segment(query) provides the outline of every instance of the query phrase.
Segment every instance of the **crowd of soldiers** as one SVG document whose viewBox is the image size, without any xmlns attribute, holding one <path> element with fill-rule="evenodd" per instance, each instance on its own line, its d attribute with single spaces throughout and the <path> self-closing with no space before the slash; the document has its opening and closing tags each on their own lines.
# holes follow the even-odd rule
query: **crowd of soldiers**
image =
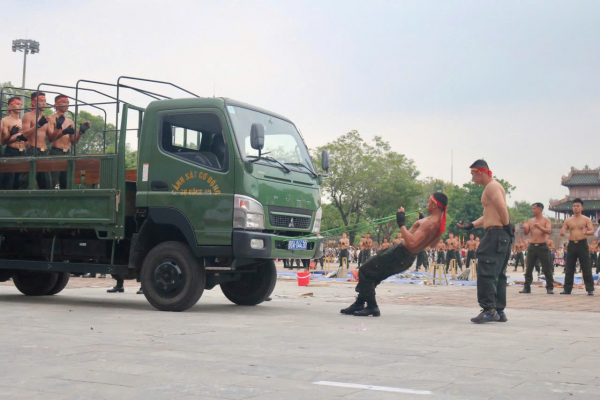
<svg viewBox="0 0 600 400">
<path fill-rule="evenodd" d="M 45 93 L 41 92 L 33 92 L 31 96 L 31 109 L 21 117 L 21 112 L 25 109 L 20 97 L 10 97 L 7 102 L 7 116 L 0 121 L 0 143 L 4 148 L 3 157 L 46 156 L 65 156 L 70 154 L 72 144 L 78 143 L 81 137 L 91 126 L 89 121 L 83 122 L 77 130 L 74 122 L 66 114 L 69 107 L 69 97 L 60 94 L 55 96 L 53 107 L 55 111 L 51 116 L 44 115 L 44 111 L 48 109 Z M 35 178 L 38 189 L 67 189 L 67 171 L 57 171 L 55 172 L 37 172 Z M 0 179 L 0 189 L 6 190 L 27 189 L 29 182 L 29 172 L 3 173 Z"/>
<path fill-rule="evenodd" d="M 521 267 L 524 272 L 526 265 L 525 261 L 528 253 L 527 250 L 530 244 L 530 240 L 528 239 L 524 241 L 520 237 L 517 243 L 511 248 L 511 259 L 510 263 L 514 266 L 513 272 L 518 271 L 518 267 Z M 567 259 L 568 242 L 564 242 L 562 246 L 556 247 L 552 239 L 547 240 L 548 250 L 548 254 L 550 258 L 550 264 L 553 269 L 557 267 L 564 267 Z M 589 250 L 591 265 L 591 269 L 595 269 L 596 274 L 600 273 L 600 267 L 598 264 L 598 258 L 599 249 L 597 241 L 593 240 L 589 246 Z M 534 265 L 536 271 L 540 276 L 540 263 L 538 259 Z M 578 272 L 582 272 L 580 267 Z"/>
<path fill-rule="evenodd" d="M 468 241 L 461 240 L 450 232 L 448 239 L 439 241 L 438 245 L 433 248 L 428 248 L 417 255 L 415 268 L 418 272 L 421 267 L 428 268 L 430 262 L 434 261 L 438 264 L 445 264 L 447 273 L 451 265 L 451 261 L 455 260 L 456 270 L 463 270 L 463 265 L 468 268 L 477 260 L 476 253 L 480 243 L 480 238 L 471 234 Z M 360 237 L 360 246 L 350 246 L 345 232 L 338 243 L 338 247 L 326 246 L 324 257 L 328 257 L 341 265 L 343 257 L 347 257 L 348 264 L 356 263 L 358 268 L 371 257 L 386 249 L 402 243 L 402 234 L 398 232 L 397 237 L 390 241 L 386 238 L 379 244 L 374 243 L 369 233 Z M 525 273 L 528 249 L 532 243 L 535 253 L 535 244 L 529 239 L 524 240 L 520 237 L 516 244 L 512 245 L 509 266 L 514 266 L 513 272 L 517 272 L 519 265 Z M 548 237 L 547 241 L 548 255 L 553 271 L 556 266 L 564 266 L 567 259 L 568 242 L 564 242 L 563 246 L 556 247 L 553 241 Z M 589 252 L 591 263 L 591 269 L 595 268 L 596 274 L 600 273 L 600 266 L 598 262 L 600 249 L 595 239 L 589 246 Z M 544 277 L 540 262 L 541 257 L 534 258 L 532 269 L 536 270 L 538 275 Z M 535 206 L 544 209 L 541 205 Z M 297 266 L 300 267 L 300 259 Z M 580 266 L 578 272 L 582 272 Z"/>
</svg>

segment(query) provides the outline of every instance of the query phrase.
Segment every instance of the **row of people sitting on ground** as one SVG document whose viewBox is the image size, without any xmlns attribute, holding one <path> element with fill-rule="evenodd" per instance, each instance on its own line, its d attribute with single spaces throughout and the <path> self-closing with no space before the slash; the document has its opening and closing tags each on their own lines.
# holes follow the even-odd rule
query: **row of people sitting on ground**
<svg viewBox="0 0 600 400">
<path fill-rule="evenodd" d="M 82 122 L 77 130 L 74 121 L 66 116 L 69 106 L 69 97 L 60 94 L 55 97 L 53 106 L 55 113 L 47 117 L 43 113 L 47 108 L 45 92 L 33 92 L 31 96 L 31 109 L 23 115 L 22 120 L 20 116 L 24 106 L 20 97 L 12 97 L 8 99 L 8 116 L 2 119 L 0 123 L 0 143 L 5 146 L 3 157 L 44 156 L 65 156 L 70 154 L 72 145 L 78 143 L 81 137 L 92 125 L 89 121 Z M 54 172 L 36 172 L 37 188 L 42 189 L 55 189 L 57 185 L 62 189 L 67 189 L 67 171 L 58 171 Z M 28 189 L 29 173 L 2 173 L 0 179 L 0 188 L 4 190 Z"/>
</svg>

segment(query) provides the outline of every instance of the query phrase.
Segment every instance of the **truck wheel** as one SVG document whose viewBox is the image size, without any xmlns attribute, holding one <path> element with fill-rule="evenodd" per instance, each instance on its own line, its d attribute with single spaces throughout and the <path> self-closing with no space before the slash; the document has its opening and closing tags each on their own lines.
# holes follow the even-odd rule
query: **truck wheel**
<svg viewBox="0 0 600 400">
<path fill-rule="evenodd" d="M 275 263 L 272 260 L 258 266 L 256 273 L 243 274 L 241 280 L 221 284 L 221 289 L 224 295 L 232 302 L 238 305 L 248 305 L 252 306 L 260 304 L 268 298 L 272 293 L 275 287 L 277 276 Z"/>
<path fill-rule="evenodd" d="M 149 252 L 142 263 L 141 274 L 141 282 L 144 295 L 151 305 L 162 311 L 184 311 L 196 304 L 203 293 L 206 283 L 205 272 L 199 261 L 186 244 L 179 242 L 172 241 L 159 244 Z"/>
<path fill-rule="evenodd" d="M 66 287 L 68 283 L 70 278 L 70 274 L 67 272 L 60 272 L 56 274 L 59 276 L 55 285 L 46 295 L 54 295 L 59 293 Z"/>
<path fill-rule="evenodd" d="M 0 270 L 0 282 L 5 282 L 9 280 L 14 275 L 14 271 L 10 270 Z"/>
<path fill-rule="evenodd" d="M 27 271 L 18 271 L 13 276 L 13 281 L 17 289 L 22 293 L 29 296 L 40 296 L 48 294 L 55 286 L 58 280 L 58 274 L 53 272 Z"/>
</svg>

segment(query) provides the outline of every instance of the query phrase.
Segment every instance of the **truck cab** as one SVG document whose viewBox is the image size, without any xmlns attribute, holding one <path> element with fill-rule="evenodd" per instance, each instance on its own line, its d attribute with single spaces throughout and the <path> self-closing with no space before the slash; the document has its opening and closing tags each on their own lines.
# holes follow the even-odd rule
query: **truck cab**
<svg viewBox="0 0 600 400">
<path fill-rule="evenodd" d="M 191 244 L 199 257 L 208 252 L 215 256 L 227 256 L 236 259 L 260 258 L 264 259 L 321 257 L 317 238 L 308 238 L 305 249 L 288 250 L 289 237 L 318 233 L 321 220 L 320 178 L 314 171 L 307 148 L 294 124 L 286 118 L 265 110 L 229 99 L 210 98 L 152 102 L 147 108 L 140 140 L 137 179 L 136 206 L 148 209 L 151 218 L 178 224 L 179 230 L 195 237 Z M 254 124 L 262 125 L 264 143 L 261 153 L 251 145 L 251 131 Z"/>
</svg>

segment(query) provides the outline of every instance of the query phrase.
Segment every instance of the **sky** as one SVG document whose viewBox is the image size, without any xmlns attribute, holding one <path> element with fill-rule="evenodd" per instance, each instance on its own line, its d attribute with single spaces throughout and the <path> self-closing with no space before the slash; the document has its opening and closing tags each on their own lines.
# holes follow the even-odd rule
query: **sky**
<svg viewBox="0 0 600 400">
<path fill-rule="evenodd" d="M 230 97 L 283 114 L 296 123 L 310 148 L 325 144 L 351 130 L 358 130 L 366 140 L 379 135 L 392 144 L 393 149 L 413 159 L 422 176 L 451 180 L 451 149 L 454 155 L 454 184 L 470 181 L 470 163 L 484 157 L 494 174 L 517 187 L 508 201 L 544 202 L 565 197 L 567 190 L 559 181 L 571 168 L 598 167 L 600 114 L 600 1 L 454 1 L 450 0 L 394 1 L 284 1 L 84 1 L 59 2 L 27 1 L 5 4 L 15 12 L 0 14 L 0 81 L 21 85 L 23 54 L 11 52 L 11 39 L 26 38 L 40 41 L 41 51 L 27 59 L 27 87 L 46 82 L 73 85 L 80 78 L 114 83 L 122 75 L 170 81 L 200 95 Z"/>
</svg>

